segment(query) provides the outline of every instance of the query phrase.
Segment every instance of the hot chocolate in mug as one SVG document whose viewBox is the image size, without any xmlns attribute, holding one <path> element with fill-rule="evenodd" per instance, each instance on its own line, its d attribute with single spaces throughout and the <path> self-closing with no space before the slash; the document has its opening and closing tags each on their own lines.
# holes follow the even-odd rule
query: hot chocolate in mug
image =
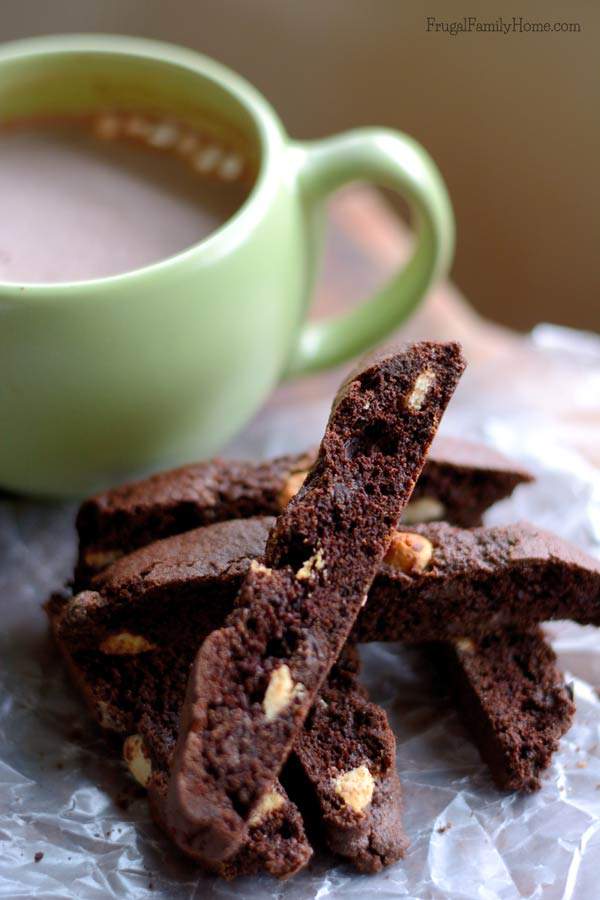
<svg viewBox="0 0 600 900">
<path fill-rule="evenodd" d="M 117 116 L 124 112 L 154 121 L 178 122 L 204 133 L 211 127 L 254 173 L 249 192 L 237 211 L 203 240 L 167 258 L 124 273 L 88 280 L 40 283 L 0 282 L 0 486 L 17 491 L 72 497 L 158 467 L 182 463 L 214 453 L 248 421 L 280 379 L 333 366 L 379 342 L 411 313 L 434 280 L 448 271 L 453 249 L 453 218 L 447 194 L 438 171 L 424 150 L 410 138 L 387 129 L 360 129 L 323 140 L 301 143 L 290 140 L 268 102 L 248 83 L 219 64 L 195 52 L 152 41 L 110 36 L 59 36 L 20 41 L 0 48 L 0 124 L 46 117 Z M 322 231 L 321 215 L 324 199 L 342 185 L 358 178 L 397 190 L 411 207 L 417 235 L 411 259 L 383 290 L 352 311 L 319 323 L 306 322 Z"/>
</svg>

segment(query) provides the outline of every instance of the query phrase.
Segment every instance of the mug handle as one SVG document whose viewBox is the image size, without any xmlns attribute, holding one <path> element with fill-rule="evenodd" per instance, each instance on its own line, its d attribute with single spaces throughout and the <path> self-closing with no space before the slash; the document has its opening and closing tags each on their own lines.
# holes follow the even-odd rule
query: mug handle
<svg viewBox="0 0 600 900">
<path fill-rule="evenodd" d="M 367 128 L 350 131 L 334 137 L 312 142 L 292 143 L 290 150 L 296 161 L 299 190 L 309 216 L 329 194 L 350 181 L 367 179 L 380 186 L 397 190 L 409 204 L 416 230 L 415 246 L 411 258 L 383 289 L 351 311 L 319 322 L 308 322 L 303 325 L 285 377 L 314 372 L 338 364 L 376 344 L 403 322 L 416 307 L 434 280 L 446 274 L 452 261 L 454 246 L 454 219 L 448 194 L 439 171 L 425 150 L 408 136 L 388 129 Z"/>
</svg>

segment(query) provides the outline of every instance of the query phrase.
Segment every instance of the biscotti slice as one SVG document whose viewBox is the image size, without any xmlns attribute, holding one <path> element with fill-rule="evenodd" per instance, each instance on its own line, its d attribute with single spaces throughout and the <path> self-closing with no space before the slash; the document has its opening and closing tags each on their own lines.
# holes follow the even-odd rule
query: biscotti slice
<svg viewBox="0 0 600 900">
<path fill-rule="evenodd" d="M 374 873 L 403 857 L 408 844 L 402 824 L 402 791 L 396 765 L 396 742 L 385 712 L 370 701 L 357 680 L 358 662 L 356 652 L 346 648 L 330 674 L 305 722 L 285 771 L 291 793 L 305 816 L 306 821 L 316 823 L 318 831 L 332 852 L 348 860 L 359 872 Z"/>
<path fill-rule="evenodd" d="M 363 603 L 423 464 L 427 450 L 464 367 L 459 345 L 423 342 L 375 358 L 347 380 L 335 400 L 316 463 L 270 533 L 263 564 L 251 564 L 226 625 L 205 639 L 192 669 L 168 794 L 167 821 L 177 843 L 199 859 L 225 860 L 235 852 L 244 838 L 249 818 L 278 775 L 330 669 L 335 662 Z"/>
<path fill-rule="evenodd" d="M 329 847 L 362 871 L 375 871 L 399 859 L 407 845 L 401 822 L 401 788 L 395 765 L 395 741 L 384 712 L 366 699 L 364 689 L 357 683 L 358 660 L 356 651 L 347 649 L 329 677 L 297 743 L 288 770 L 293 773 L 294 797 L 316 832 L 325 834 Z M 59 647 L 73 679 L 101 727 L 122 733 L 124 759 L 133 777 L 146 789 L 155 821 L 164 829 L 166 788 L 190 666 L 203 635 L 186 627 L 187 620 L 175 609 L 164 622 L 159 643 L 136 654 L 101 655 L 93 650 L 71 652 L 59 637 Z M 227 878 L 264 871 L 279 878 L 290 877 L 311 855 L 299 812 L 278 784 L 253 817 L 246 841 L 232 859 L 210 869 Z M 360 758 L 359 776 L 366 773 L 371 780 L 372 801 L 361 810 L 352 807 L 351 762 Z M 56 597 L 46 607 L 54 633 L 59 636 L 60 609 L 67 599 Z M 144 608 L 138 605 L 137 635 L 143 635 Z M 336 789 L 335 778 L 347 774 L 339 781 L 341 794 Z M 310 773 L 311 781 L 305 784 L 304 774 Z M 330 768 L 337 760 L 339 772 Z"/>
<path fill-rule="evenodd" d="M 357 641 L 387 640 L 426 641 L 457 637 L 464 633 L 474 636 L 495 631 L 509 624 L 526 629 L 539 622 L 554 619 L 571 619 L 582 624 L 600 625 L 600 561 L 581 550 L 574 544 L 523 521 L 513 525 L 465 530 L 442 523 L 415 526 L 397 531 L 371 590 L 368 603 L 355 628 L 353 639 Z"/>
<path fill-rule="evenodd" d="M 446 684 L 450 683 L 457 709 L 498 787 L 503 790 L 530 792 L 539 789 L 541 775 L 550 764 L 553 754 L 558 748 L 560 738 L 570 727 L 574 713 L 572 696 L 556 666 L 556 657 L 540 629 L 521 631 L 506 629 L 478 640 L 463 637 L 441 645 L 429 645 L 429 655 Z"/>
<path fill-rule="evenodd" d="M 282 488 L 299 473 L 303 477 L 314 459 L 314 452 L 284 456 L 260 462 L 215 459 L 159 473 L 141 481 L 119 487 L 97 495 L 85 501 L 79 509 L 76 522 L 79 539 L 79 558 L 77 568 L 76 583 L 81 584 L 125 554 L 159 539 L 217 522 L 260 515 L 276 515 L 280 510 Z"/>
<path fill-rule="evenodd" d="M 273 790 L 268 793 L 254 813 L 249 823 L 247 839 L 232 858 L 211 866 L 210 870 L 228 881 L 238 877 L 265 873 L 283 880 L 290 878 L 305 866 L 312 856 L 312 849 L 306 837 L 303 820 L 298 808 L 289 798 L 280 783 L 276 782 Z M 165 804 L 168 782 L 168 778 L 155 778 L 149 786 L 149 801 L 153 818 L 162 830 L 167 830 L 164 818 Z"/>
<path fill-rule="evenodd" d="M 52 628 L 74 681 L 100 725 L 125 736 L 125 759 L 135 777 L 147 786 L 155 819 L 163 824 L 165 790 L 191 663 L 204 636 L 212 631 L 218 608 L 217 597 L 222 596 L 221 625 L 233 601 L 231 570 L 251 563 L 238 557 L 244 536 L 249 554 L 260 535 L 262 552 L 268 527 L 261 520 L 249 519 L 222 523 L 162 541 L 122 559 L 95 579 L 97 588 L 102 589 L 102 602 L 90 600 L 88 591 L 76 598 L 57 595 L 46 605 Z M 357 738 L 350 747 L 346 736 L 347 753 L 358 754 L 376 778 L 373 803 L 358 815 L 349 811 L 337 821 L 331 814 L 330 787 L 322 769 L 312 791 L 316 803 L 315 818 L 321 818 L 319 796 L 324 791 L 324 807 L 330 811 L 327 823 L 329 845 L 363 870 L 391 863 L 401 854 L 405 843 L 401 825 L 400 784 L 395 770 L 394 741 L 384 712 L 368 702 L 357 681 L 358 661 L 357 652 L 347 649 L 322 690 L 328 690 L 328 713 L 311 719 L 312 741 L 318 740 L 324 755 L 343 759 L 337 746 L 342 716 L 350 729 L 354 715 Z M 276 797 L 264 820 L 254 819 L 245 847 L 224 867 L 217 867 L 221 875 L 264 870 L 281 877 L 290 873 L 301 849 L 293 809 Z M 294 841 L 270 856 L 265 849 L 288 834 Z M 194 584 L 194 590 L 185 589 L 186 576 Z M 222 593 L 214 575 L 222 577 Z"/>
<path fill-rule="evenodd" d="M 225 519 L 278 514 L 299 488 L 314 460 L 314 453 L 283 456 L 262 462 L 220 460 L 216 459 L 160 473 L 147 479 L 98 494 L 83 503 L 78 513 L 79 555 L 76 582 L 81 584 L 121 556 L 150 542 Z M 478 525 L 485 509 L 512 493 L 516 486 L 531 480 L 530 474 L 499 453 L 481 444 L 450 437 L 436 436 L 403 518 L 407 524 L 440 519 L 465 527 Z"/>
<path fill-rule="evenodd" d="M 212 629 L 210 618 L 183 619 L 175 608 L 163 619 L 159 638 L 150 645 L 144 625 L 145 608 L 137 605 L 138 621 L 129 638 L 121 638 L 111 649 L 120 652 L 108 652 L 97 650 L 103 639 L 98 635 L 94 647 L 71 649 L 73 642 L 62 639 L 60 623 L 68 599 L 57 595 L 46 605 L 53 632 L 72 678 L 101 727 L 122 734 L 123 758 L 133 777 L 147 790 L 153 817 L 164 829 L 164 805 L 171 761 L 177 737 L 181 707 L 185 694 L 190 667 L 202 637 Z M 313 853 L 305 833 L 302 815 L 277 781 L 253 816 L 244 842 L 236 854 L 224 863 L 202 864 L 205 869 L 227 878 L 264 872 L 279 878 L 288 878 L 305 865 Z M 224 537 L 231 536 L 231 529 L 225 529 Z"/>
<path fill-rule="evenodd" d="M 454 437 L 438 436 L 433 444 L 423 471 L 401 521 L 406 525 L 437 520 L 442 520 L 463 527 L 473 527 L 481 524 L 483 513 L 494 504 L 511 495 L 516 487 L 533 480 L 533 476 L 502 454 L 482 444 Z"/>
<path fill-rule="evenodd" d="M 358 642 L 399 640 L 412 643 L 488 633 L 510 624 L 527 629 L 543 621 L 568 618 L 583 624 L 600 624 L 600 563 L 571 543 L 527 523 L 470 530 L 454 528 L 441 522 L 398 531 L 369 593 L 369 599 L 358 618 L 352 638 Z M 100 644 L 126 651 L 126 646 L 118 646 L 123 634 L 137 635 L 140 627 L 148 644 L 160 643 L 165 617 L 177 616 L 183 627 L 192 627 L 204 635 L 221 626 L 230 610 L 251 560 L 262 557 L 273 518 L 256 517 L 211 525 L 163 540 L 129 554 L 95 577 L 88 589 L 71 598 L 60 598 L 60 615 L 54 619 L 60 637 L 74 654 L 98 650 L 98 668 L 106 670 L 107 662 L 102 663 Z M 126 682 L 134 699 L 139 695 L 134 669 Z M 113 684 L 119 680 L 109 672 L 106 679 Z"/>
<path fill-rule="evenodd" d="M 157 711 L 158 753 L 165 743 L 160 736 L 166 725 L 171 732 L 177 728 L 181 702 L 194 656 L 204 637 L 222 625 L 226 616 L 231 610 L 243 576 L 253 558 L 262 555 L 272 519 L 251 518 L 224 522 L 158 541 L 119 560 L 94 578 L 89 588 L 73 596 L 55 595 L 46 605 L 54 636 L 93 715 L 103 727 L 127 733 L 135 729 L 143 708 L 150 717 Z"/>
</svg>

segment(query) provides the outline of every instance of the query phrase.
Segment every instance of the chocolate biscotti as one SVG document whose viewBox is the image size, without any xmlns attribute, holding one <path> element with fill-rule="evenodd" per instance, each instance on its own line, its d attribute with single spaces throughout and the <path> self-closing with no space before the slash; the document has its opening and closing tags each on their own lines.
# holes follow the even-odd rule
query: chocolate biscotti
<svg viewBox="0 0 600 900">
<path fill-rule="evenodd" d="M 74 598 L 56 594 L 46 606 L 53 631 L 72 676 L 99 725 L 125 737 L 125 759 L 135 777 L 148 788 L 154 817 L 163 825 L 166 787 L 190 666 L 204 637 L 223 623 L 251 558 L 262 554 L 271 520 L 251 518 L 216 524 L 157 542 L 117 561 L 93 580 L 96 591 L 84 591 Z M 363 871 L 373 871 L 398 859 L 407 845 L 401 823 L 400 785 L 395 766 L 394 738 L 384 712 L 369 701 L 357 681 L 358 660 L 356 652 L 348 647 L 326 682 L 327 700 L 317 699 L 318 715 L 309 717 L 305 747 L 303 731 L 295 748 L 304 747 L 303 761 L 310 747 L 318 747 L 321 764 L 310 768 L 315 779 L 310 791 L 315 809 L 305 807 L 307 791 L 297 791 L 303 814 L 314 817 L 313 828 L 319 831 L 324 820 L 328 846 Z M 267 804 L 269 815 L 255 817 L 243 848 L 217 870 L 228 877 L 260 870 L 286 878 L 305 855 L 296 822 L 298 812 L 278 788 Z M 333 810 L 326 760 L 336 760 L 341 767 L 335 777 L 346 774 L 360 755 L 361 772 L 366 765 L 376 776 L 375 790 L 365 809 L 346 808 L 342 794 L 335 794 L 338 810 Z M 273 855 L 265 851 L 275 841 Z M 294 768 L 303 771 L 299 760 Z"/>
<path fill-rule="evenodd" d="M 284 880 L 294 875 L 305 866 L 312 856 L 312 848 L 306 837 L 303 819 L 297 807 L 289 798 L 278 780 L 271 791 L 264 796 L 263 801 L 257 808 L 250 820 L 246 839 L 236 853 L 227 860 L 209 865 L 207 870 L 228 880 L 243 876 L 265 873 L 277 878 Z M 148 784 L 150 807 L 154 821 L 163 831 L 167 830 L 165 819 L 165 805 L 169 777 L 163 773 L 157 773 Z"/>
<path fill-rule="evenodd" d="M 92 575 L 131 551 L 159 539 L 217 522 L 260 515 L 276 515 L 280 510 L 280 496 L 283 488 L 299 471 L 304 475 L 314 458 L 314 453 L 278 457 L 259 463 L 216 459 L 157 474 L 142 481 L 122 486 L 95 496 L 84 502 L 78 512 L 76 524 L 79 537 L 79 556 L 76 581 L 79 585 Z"/>
<path fill-rule="evenodd" d="M 417 482 L 412 497 L 401 520 L 407 525 L 438 520 L 442 520 L 465 528 L 480 525 L 485 511 L 494 504 L 511 495 L 517 486 L 533 481 L 532 475 L 502 454 L 482 444 L 453 437 L 438 436 L 434 441 L 422 473 Z"/>
<path fill-rule="evenodd" d="M 385 712 L 369 700 L 366 692 L 357 682 L 358 660 L 356 651 L 347 647 L 331 672 L 304 724 L 284 773 L 289 782 L 289 789 L 308 821 L 314 824 L 332 852 L 347 859 L 360 871 L 370 873 L 379 871 L 402 857 L 408 844 L 403 828 L 401 787 L 396 767 L 396 742 Z"/>
<path fill-rule="evenodd" d="M 553 534 L 527 523 L 487 528 L 461 529 L 442 523 L 432 523 L 398 531 L 369 595 L 369 602 L 354 632 L 354 640 L 399 640 L 415 642 L 444 639 L 467 634 L 472 637 L 495 631 L 509 624 L 525 628 L 550 619 L 571 619 L 582 624 L 600 625 L 600 561 Z"/>
<path fill-rule="evenodd" d="M 216 459 L 157 474 L 147 479 L 96 495 L 83 503 L 78 513 L 79 555 L 76 580 L 79 585 L 121 556 L 152 541 L 226 519 L 278 514 L 300 486 L 314 459 L 314 454 L 309 452 L 257 462 Z M 465 527 L 480 525 L 482 513 L 494 503 L 511 494 L 517 485 L 532 480 L 529 474 L 499 453 L 483 445 L 455 438 L 437 436 L 403 517 L 407 524 L 440 519 Z"/>
<path fill-rule="evenodd" d="M 540 776 L 548 766 L 562 736 L 570 726 L 575 710 L 571 694 L 556 666 L 556 656 L 539 629 L 520 631 L 508 628 L 477 640 L 465 637 L 449 642 L 429 646 L 429 655 L 445 684 L 450 684 L 457 709 L 498 787 L 504 790 L 529 792 L 540 788 Z"/>
<path fill-rule="evenodd" d="M 277 520 L 269 536 L 263 564 L 251 564 L 226 625 L 206 638 L 192 668 L 168 793 L 167 821 L 175 842 L 196 858 L 223 860 L 234 854 L 244 839 L 250 817 L 279 774 L 328 673 L 338 657 L 387 548 L 391 535 L 411 494 L 443 412 L 464 368 L 459 346 L 424 342 L 375 358 L 350 377 L 336 397 L 316 461 L 301 488 Z"/>
<path fill-rule="evenodd" d="M 369 598 L 358 619 L 352 636 L 357 642 L 398 640 L 413 643 L 489 633 L 509 624 L 527 629 L 551 618 L 568 618 L 587 625 L 600 622 L 600 563 L 569 542 L 526 523 L 467 531 L 439 523 L 398 531 L 369 593 Z M 99 650 L 99 642 L 118 643 L 119 635 L 133 634 L 152 645 L 161 639 L 165 617 L 175 616 L 182 624 L 204 635 L 223 625 L 252 559 L 262 558 L 273 519 L 259 517 L 215 524 L 165 539 L 129 554 L 93 578 L 88 589 L 62 602 L 56 629 L 72 654 Z M 105 670 L 109 664 L 98 652 L 98 668 L 106 682 L 118 683 L 118 677 Z M 128 679 L 133 700 L 139 695 L 134 663 Z M 136 633 L 142 622 L 143 634 Z"/>
</svg>

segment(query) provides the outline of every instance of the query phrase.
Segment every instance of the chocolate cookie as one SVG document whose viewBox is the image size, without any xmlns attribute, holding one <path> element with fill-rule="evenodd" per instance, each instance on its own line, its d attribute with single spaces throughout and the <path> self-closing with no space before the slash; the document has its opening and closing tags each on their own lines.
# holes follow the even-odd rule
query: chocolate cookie
<svg viewBox="0 0 600 900">
<path fill-rule="evenodd" d="M 396 768 L 396 743 L 385 712 L 370 701 L 357 681 L 358 661 L 356 653 L 346 649 L 331 672 L 296 742 L 284 775 L 290 780 L 290 791 L 305 814 L 305 819 L 315 824 L 331 851 L 350 860 L 359 871 L 373 873 L 403 857 L 408 843 L 403 830 L 401 785 Z"/>
<path fill-rule="evenodd" d="M 290 799 L 280 783 L 276 781 L 271 791 L 267 793 L 251 818 L 246 839 L 237 852 L 230 859 L 210 866 L 208 870 L 228 880 L 241 876 L 265 873 L 281 879 L 288 879 L 305 866 L 312 856 L 312 849 L 306 837 L 302 817 L 297 807 Z M 148 785 L 150 807 L 154 820 L 162 830 L 167 830 L 164 815 L 168 784 L 168 777 L 161 774 L 152 778 Z"/>
<path fill-rule="evenodd" d="M 79 537 L 79 557 L 76 580 L 78 584 L 132 550 L 165 537 L 224 520 L 278 514 L 281 508 L 281 492 L 298 471 L 303 476 L 315 458 L 313 453 L 278 457 L 261 463 L 216 459 L 157 474 L 145 480 L 122 486 L 94 496 L 83 503 L 78 513 L 76 524 Z"/>
<path fill-rule="evenodd" d="M 520 631 L 506 629 L 476 641 L 466 637 L 430 647 L 430 656 L 446 685 L 451 684 L 457 709 L 499 788 L 511 791 L 534 791 L 540 787 L 540 776 L 549 765 L 561 737 L 569 729 L 574 713 L 572 697 L 555 665 L 556 657 L 540 630 Z"/>
<path fill-rule="evenodd" d="M 355 641 L 400 640 L 412 642 L 438 640 L 466 634 L 472 637 L 495 631 L 509 624 L 526 629 L 542 621 L 568 618 L 583 624 L 600 625 L 600 562 L 569 542 L 527 523 L 499 527 L 464 530 L 442 523 L 431 523 L 398 532 L 370 592 L 368 604 L 354 631 Z"/>
<path fill-rule="evenodd" d="M 439 522 L 398 532 L 369 593 L 369 601 L 359 615 L 352 637 L 356 642 L 398 640 L 414 643 L 493 632 L 511 623 L 524 629 L 553 618 L 569 618 L 584 624 L 600 624 L 600 562 L 568 542 L 526 523 L 465 531 Z M 268 517 L 220 523 L 165 539 L 122 558 L 93 579 L 89 589 L 62 603 L 56 629 L 73 654 L 98 650 L 99 641 L 127 633 L 135 635 L 142 622 L 142 637 L 151 644 L 161 641 L 165 618 L 175 615 L 183 625 L 205 635 L 222 626 L 252 559 L 263 557 L 267 535 L 275 520 Z M 133 672 L 128 680 L 133 698 L 138 697 L 137 681 Z M 108 672 L 106 681 L 114 684 L 117 676 Z"/>
<path fill-rule="evenodd" d="M 203 643 L 192 668 L 168 793 L 167 822 L 176 842 L 197 858 L 220 861 L 232 856 L 243 841 L 250 817 L 281 770 L 324 681 L 337 658 L 370 587 L 404 507 L 410 497 L 440 419 L 465 366 L 458 345 L 422 343 L 376 357 L 348 379 L 335 400 L 315 465 L 270 532 L 263 564 L 251 564 L 225 627 L 212 633 Z"/>
<path fill-rule="evenodd" d="M 158 542 L 119 561 L 95 579 L 101 595 L 87 591 L 74 598 L 56 595 L 46 606 L 52 627 L 74 680 L 100 726 L 127 736 L 125 757 L 134 775 L 148 787 L 154 817 L 164 826 L 165 791 L 190 667 L 203 638 L 222 622 L 232 605 L 242 572 L 251 562 L 237 556 L 245 536 L 245 551 L 256 550 L 257 537 L 264 546 L 268 520 L 247 519 L 214 525 Z M 375 870 L 398 859 L 406 844 L 401 824 L 400 783 L 395 769 L 394 740 L 385 713 L 369 702 L 355 678 L 357 669 L 356 654 L 348 649 L 326 685 L 327 707 L 318 699 L 319 715 L 310 718 L 310 740 L 325 755 L 342 763 L 361 755 L 361 766 L 369 766 L 374 776 L 373 802 L 363 811 L 338 811 L 339 822 L 331 813 L 330 787 L 323 767 L 313 790 L 315 820 L 321 817 L 320 807 L 328 808 L 327 836 L 330 847 L 363 870 Z M 293 805 L 280 794 L 269 801 L 269 817 L 254 820 L 244 847 L 216 871 L 227 877 L 262 870 L 286 878 L 305 857 Z M 304 802 L 307 793 L 302 790 L 297 797 Z M 345 718 L 346 736 L 340 726 Z"/>
<path fill-rule="evenodd" d="M 314 454 L 307 453 L 280 457 L 260 463 L 216 459 L 161 473 L 144 480 L 99 494 L 85 502 L 78 513 L 79 557 L 76 580 L 80 586 L 92 575 L 132 550 L 158 539 L 226 519 L 262 515 L 277 515 L 300 486 L 314 459 Z M 531 476 L 500 454 L 484 446 L 459 439 L 437 436 L 403 517 L 406 524 L 439 519 L 466 527 L 480 524 L 482 513 L 492 504 L 509 495 L 517 485 L 531 480 Z"/>
<path fill-rule="evenodd" d="M 500 453 L 482 444 L 453 437 L 437 436 L 433 444 L 424 468 L 402 519 L 406 525 L 437 520 L 442 520 L 465 528 L 480 525 L 483 514 L 488 508 L 511 494 L 518 485 L 533 481 L 531 474 Z"/>
</svg>

